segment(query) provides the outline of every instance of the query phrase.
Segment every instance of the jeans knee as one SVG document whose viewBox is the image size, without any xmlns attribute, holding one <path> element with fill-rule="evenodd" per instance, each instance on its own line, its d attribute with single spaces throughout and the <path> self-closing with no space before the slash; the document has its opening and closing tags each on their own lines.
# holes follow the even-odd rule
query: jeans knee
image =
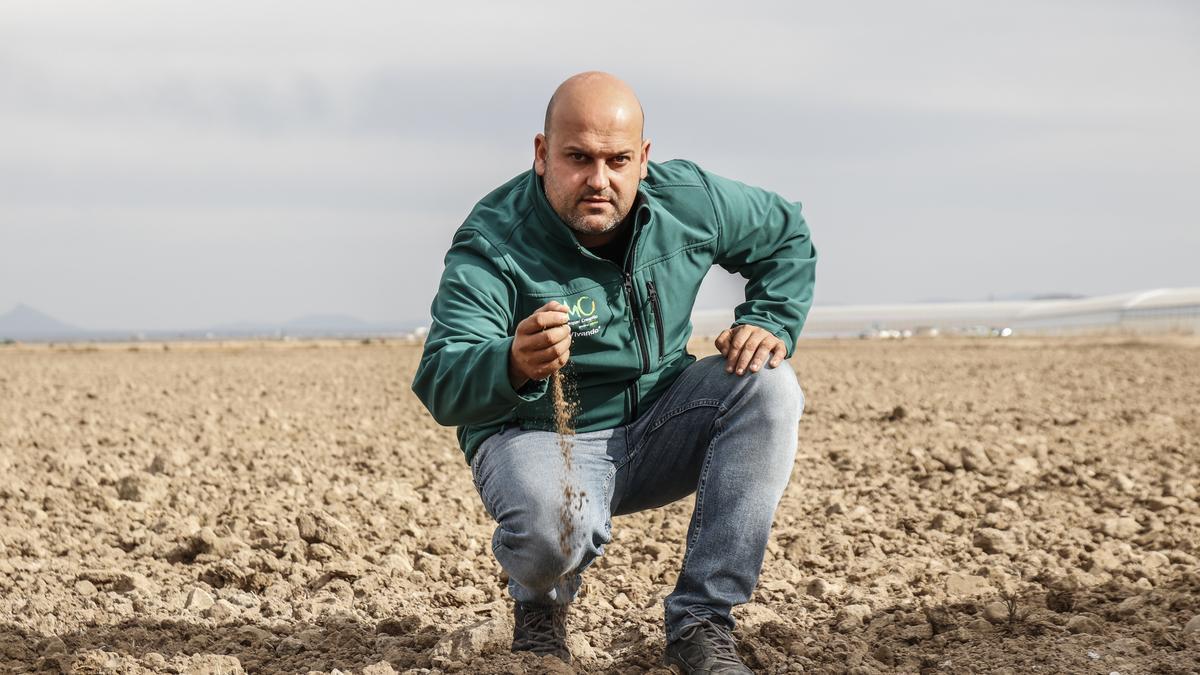
<svg viewBox="0 0 1200 675">
<path fill-rule="evenodd" d="M 505 542 L 497 550 L 497 555 L 510 577 L 526 588 L 536 592 L 544 592 L 551 588 L 574 567 L 572 552 L 568 547 L 561 545 L 557 531 L 548 532 L 532 532 L 513 541 Z"/>
<path fill-rule="evenodd" d="M 803 411 L 804 397 L 795 372 L 791 365 L 785 361 L 775 368 L 766 368 L 752 375 L 749 383 L 749 396 L 753 399 L 755 407 L 759 410 L 765 423 L 781 425 L 786 428 L 794 428 L 798 423 Z"/>
<path fill-rule="evenodd" d="M 507 519 L 496 530 L 494 548 L 497 558 L 511 577 L 526 588 L 540 592 L 552 587 L 564 576 L 581 566 L 594 547 L 596 535 L 594 523 L 589 523 L 585 513 L 563 513 L 561 505 L 548 500 L 542 503 L 530 503 L 522 515 L 527 516 Z"/>
</svg>

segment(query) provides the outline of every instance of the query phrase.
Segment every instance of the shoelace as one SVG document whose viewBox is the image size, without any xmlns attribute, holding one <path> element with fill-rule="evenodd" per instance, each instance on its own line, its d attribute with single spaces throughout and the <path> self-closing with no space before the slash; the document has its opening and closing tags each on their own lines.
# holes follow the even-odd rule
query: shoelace
<svg viewBox="0 0 1200 675">
<path fill-rule="evenodd" d="M 744 665 L 736 651 L 736 644 L 730 631 L 722 626 L 718 625 L 707 619 L 702 619 L 700 623 L 696 625 L 696 630 L 702 630 L 708 638 L 707 643 L 711 648 L 712 656 L 717 662 L 730 665 Z"/>
<path fill-rule="evenodd" d="M 527 649 L 536 653 L 551 652 L 556 652 L 562 649 L 566 639 L 565 626 L 562 621 L 556 622 L 557 610 L 532 609 L 524 612 L 522 623 L 520 627 L 524 633 L 518 645 L 523 649 Z"/>
</svg>

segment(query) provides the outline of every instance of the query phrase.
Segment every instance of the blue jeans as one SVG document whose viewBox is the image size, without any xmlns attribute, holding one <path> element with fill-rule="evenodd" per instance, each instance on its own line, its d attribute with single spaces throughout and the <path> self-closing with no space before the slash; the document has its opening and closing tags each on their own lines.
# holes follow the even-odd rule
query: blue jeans
<svg viewBox="0 0 1200 675">
<path fill-rule="evenodd" d="M 733 628 L 731 607 L 748 601 L 756 584 L 775 511 L 793 469 L 803 397 L 795 372 L 787 363 L 741 376 L 724 372 L 724 358 L 714 355 L 691 364 L 653 406 L 630 425 L 574 435 L 570 483 L 578 497 L 568 515 L 574 527 L 571 536 L 561 541 L 564 468 L 556 433 L 509 427 L 484 441 L 471 463 L 474 481 L 487 511 L 498 524 L 492 540 L 493 553 L 509 576 L 509 590 L 516 601 L 533 604 L 567 604 L 575 597 L 584 570 L 611 539 L 611 517 L 666 505 L 696 492 L 697 496 L 688 531 L 686 550 L 675 589 L 665 600 L 667 640 L 674 640 L 684 628 L 703 617 Z"/>
</svg>

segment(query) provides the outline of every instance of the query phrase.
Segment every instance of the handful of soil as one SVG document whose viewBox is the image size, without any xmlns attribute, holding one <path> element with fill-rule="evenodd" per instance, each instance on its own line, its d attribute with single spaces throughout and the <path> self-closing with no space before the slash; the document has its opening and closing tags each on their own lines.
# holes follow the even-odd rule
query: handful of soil
<svg viewBox="0 0 1200 675">
<path fill-rule="evenodd" d="M 565 368 L 554 373 L 550 382 L 555 414 L 555 426 L 563 464 L 562 491 L 562 503 L 560 513 L 559 538 L 560 550 L 565 556 L 571 553 L 571 542 L 576 532 L 576 521 L 575 514 L 582 510 L 582 500 L 586 495 L 578 490 L 572 479 L 572 460 L 574 428 L 574 419 L 578 411 L 577 395 L 573 379 L 565 373 Z"/>
</svg>

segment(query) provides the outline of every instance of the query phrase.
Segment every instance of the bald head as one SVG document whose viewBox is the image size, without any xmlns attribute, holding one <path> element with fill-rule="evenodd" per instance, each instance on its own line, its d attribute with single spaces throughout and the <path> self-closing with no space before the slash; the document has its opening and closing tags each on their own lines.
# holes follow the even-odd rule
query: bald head
<svg viewBox="0 0 1200 675">
<path fill-rule="evenodd" d="M 588 71 L 570 77 L 557 88 L 547 105 L 543 134 L 548 138 L 555 127 L 566 125 L 576 129 L 583 128 L 614 130 L 620 128 L 636 128 L 639 139 L 644 135 L 644 114 L 639 100 L 630 86 L 613 75 L 598 71 Z"/>
</svg>

